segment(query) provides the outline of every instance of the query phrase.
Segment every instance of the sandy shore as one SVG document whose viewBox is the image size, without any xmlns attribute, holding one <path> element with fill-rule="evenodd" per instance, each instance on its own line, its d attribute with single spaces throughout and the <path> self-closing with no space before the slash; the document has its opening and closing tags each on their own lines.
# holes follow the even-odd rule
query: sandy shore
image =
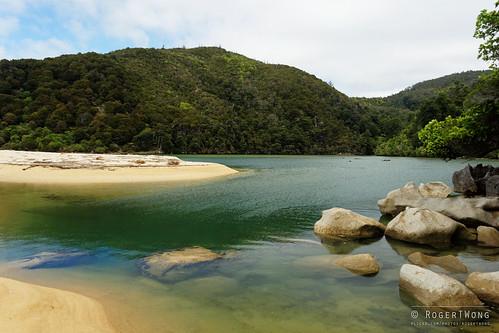
<svg viewBox="0 0 499 333">
<path fill-rule="evenodd" d="M 110 333 L 115 332 L 109 322 L 102 306 L 96 300 L 71 292 L 39 286 L 5 278 L 0 278 L 0 332 L 19 333 L 64 333 L 68 332 L 77 333 Z"/>
<path fill-rule="evenodd" d="M 91 184 L 170 182 L 200 180 L 229 175 L 238 172 L 221 164 L 198 162 L 187 162 L 171 156 L 145 155 L 81 154 L 32 152 L 0 150 L 0 182 L 7 183 L 52 184 Z"/>
</svg>

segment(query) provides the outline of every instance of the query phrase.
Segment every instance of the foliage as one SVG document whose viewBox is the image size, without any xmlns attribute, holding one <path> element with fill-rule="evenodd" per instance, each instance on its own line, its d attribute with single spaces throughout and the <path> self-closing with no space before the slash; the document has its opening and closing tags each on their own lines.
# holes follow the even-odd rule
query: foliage
<svg viewBox="0 0 499 333">
<path fill-rule="evenodd" d="M 390 156 L 413 156 L 416 154 L 415 149 L 410 140 L 406 132 L 402 132 L 397 135 L 389 139 L 378 144 L 375 150 L 375 155 Z"/>
<path fill-rule="evenodd" d="M 474 36 L 478 39 L 482 39 L 483 41 L 479 48 L 479 58 L 490 63 L 491 68 L 497 68 L 499 64 L 499 7 L 499 0 L 495 4 L 495 9 L 490 11 L 483 9 L 477 18 L 476 24 L 476 28 Z"/>
<path fill-rule="evenodd" d="M 433 119 L 417 134 L 422 143 L 423 152 L 430 156 L 454 157 L 466 155 L 469 156 L 481 156 L 489 154 L 499 148 L 499 71 L 495 70 L 488 75 L 483 77 L 474 89 L 467 97 L 463 105 L 464 110 L 462 114 L 456 117 L 448 116 L 442 121 Z"/>
<path fill-rule="evenodd" d="M 168 153 L 247 153 L 320 154 L 349 153 L 368 154 L 373 152 L 376 136 L 391 134 L 398 130 L 398 125 L 381 111 L 371 113 L 363 106 L 337 91 L 326 83 L 309 74 L 289 66 L 265 64 L 219 48 L 196 48 L 192 49 L 126 49 L 103 55 L 92 53 L 65 56 L 42 60 L 0 61 L 0 142 L 4 148 L 70 151 L 144 151 L 161 150 Z M 16 133 L 22 130 L 37 139 L 24 139 Z"/>
</svg>

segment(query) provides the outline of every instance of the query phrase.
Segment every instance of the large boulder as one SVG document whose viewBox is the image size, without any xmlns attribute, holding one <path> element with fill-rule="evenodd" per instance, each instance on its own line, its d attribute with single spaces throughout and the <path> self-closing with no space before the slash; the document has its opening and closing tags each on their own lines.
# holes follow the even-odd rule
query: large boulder
<svg viewBox="0 0 499 333">
<path fill-rule="evenodd" d="M 341 258 L 336 260 L 334 263 L 338 266 L 342 267 L 353 273 L 357 275 L 361 275 L 365 276 L 374 275 L 378 273 L 380 269 L 378 262 L 374 256 L 370 254 L 357 254 L 355 255 L 346 255 Z"/>
<path fill-rule="evenodd" d="M 410 295 L 425 306 L 446 307 L 463 307 L 461 308 L 483 305 L 478 297 L 464 285 L 455 279 L 443 274 L 439 274 L 427 269 L 415 265 L 405 264 L 400 268 L 400 275 L 399 286 L 402 291 Z"/>
<path fill-rule="evenodd" d="M 423 184 L 423 183 L 418 186 L 413 182 L 409 182 L 401 188 L 390 191 L 385 198 L 378 201 L 378 206 L 382 214 L 391 215 L 395 215 L 401 212 L 407 207 L 417 207 L 418 202 L 425 198 L 447 198 L 452 191 L 449 186 L 441 182 L 432 182 Z"/>
<path fill-rule="evenodd" d="M 222 255 L 201 247 L 191 247 L 178 250 L 159 253 L 146 257 L 139 261 L 139 268 L 144 275 L 163 281 L 176 281 L 191 277 L 200 272 L 198 270 L 203 268 L 203 266 L 222 258 Z"/>
<path fill-rule="evenodd" d="M 374 219 L 357 214 L 349 210 L 341 208 L 333 208 L 322 212 L 322 218 L 314 224 L 314 231 L 319 237 L 330 238 L 342 238 L 353 239 L 372 238 L 382 236 L 384 232 L 385 226 Z"/>
<path fill-rule="evenodd" d="M 499 169 L 490 165 L 485 165 L 479 164 L 474 167 L 468 165 L 462 169 L 455 172 L 452 177 L 455 192 L 463 193 L 466 195 L 478 195 L 497 196 L 499 192 L 499 179 L 495 176 L 499 176 Z"/>
<path fill-rule="evenodd" d="M 441 197 L 433 196 L 428 196 L 428 191 L 424 189 L 429 184 L 424 184 L 417 187 L 412 181 L 401 188 L 389 192 L 385 198 L 378 201 L 378 205 L 381 213 L 392 216 L 396 215 L 403 211 L 406 207 L 417 207 L 429 209 L 443 214 L 468 226 L 473 227 L 480 225 L 486 225 L 499 228 L 499 197 L 479 197 L 469 198 L 461 196 L 451 197 L 442 197 L 445 192 L 437 191 L 433 193 L 442 193 Z"/>
<path fill-rule="evenodd" d="M 465 226 L 453 220 L 442 214 L 427 209 L 417 208 L 406 208 L 406 210 L 397 215 L 386 227 L 385 235 L 395 239 L 421 244 L 430 245 L 439 248 L 451 245 L 453 239 L 458 239 L 473 240 L 474 236 Z"/>
<path fill-rule="evenodd" d="M 499 271 L 494 272 L 484 273 L 475 272 L 471 273 L 468 277 L 465 283 L 467 287 L 471 289 L 480 299 L 486 302 L 496 304 L 494 305 L 499 305 Z"/>
<path fill-rule="evenodd" d="M 468 271 L 466 266 L 455 256 L 451 255 L 439 256 L 434 256 L 426 255 L 420 252 L 413 252 L 407 258 L 409 262 L 415 265 L 426 268 L 432 266 L 438 266 L 449 272 L 456 273 L 465 273 Z"/>
<path fill-rule="evenodd" d="M 477 229 L 477 237 L 478 243 L 480 246 L 489 247 L 499 247 L 499 232 L 497 229 L 490 227 L 483 226 L 479 226 Z"/>
</svg>

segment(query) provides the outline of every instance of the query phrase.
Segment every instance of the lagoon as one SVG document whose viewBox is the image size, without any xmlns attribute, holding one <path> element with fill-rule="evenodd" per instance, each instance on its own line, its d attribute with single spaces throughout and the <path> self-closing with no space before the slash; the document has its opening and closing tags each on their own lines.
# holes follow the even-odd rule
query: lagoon
<svg viewBox="0 0 499 333">
<path fill-rule="evenodd" d="M 430 250 L 384 238 L 373 241 L 350 241 L 326 245 L 319 243 L 312 230 L 323 209 L 342 207 L 370 217 L 381 218 L 375 203 L 389 191 L 411 180 L 418 182 L 441 181 L 451 184 L 451 173 L 469 163 L 487 163 L 499 166 L 498 161 L 441 160 L 437 159 L 349 156 L 180 156 L 183 160 L 217 162 L 242 171 L 238 174 L 214 180 L 172 184 L 126 185 L 84 185 L 76 187 L 40 185 L 0 185 L 0 275 L 49 286 L 78 292 L 96 299 L 103 303 L 114 327 L 125 332 L 421 332 L 420 328 L 411 326 L 411 302 L 398 293 L 398 273 L 408 254 L 415 249 Z M 236 251 L 236 256 L 190 278 L 172 283 L 163 283 L 141 275 L 137 265 L 139 259 L 155 252 L 199 245 L 217 251 Z M 322 254 L 373 253 L 383 267 L 375 277 L 359 277 L 341 274 L 326 267 L 311 269 L 299 264 L 308 257 Z M 69 251 L 85 251 L 89 256 L 74 265 L 29 270 L 17 268 L 12 262 L 45 251 Z M 456 255 L 473 271 L 492 271 L 498 268 L 499 250 L 468 245 L 456 247 L 443 252 Z M 471 332 L 499 330 L 498 313 L 491 319 L 492 327 L 465 329 Z M 458 329 L 442 327 L 435 331 L 450 332 Z"/>
</svg>

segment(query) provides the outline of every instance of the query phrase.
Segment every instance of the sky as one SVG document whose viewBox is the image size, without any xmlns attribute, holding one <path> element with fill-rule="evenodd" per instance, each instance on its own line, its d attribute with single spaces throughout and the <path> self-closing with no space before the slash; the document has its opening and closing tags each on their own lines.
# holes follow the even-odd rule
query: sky
<svg viewBox="0 0 499 333">
<path fill-rule="evenodd" d="M 420 81 L 456 72 L 488 68 L 484 62 L 477 59 L 478 41 L 473 38 L 476 17 L 483 8 L 493 9 L 494 0 L 242 0 L 0 0 L 0 58 L 12 59 L 25 58 L 39 59 L 71 53 L 94 51 L 103 53 L 127 47 L 177 47 L 218 46 L 265 62 L 285 64 L 297 67 L 333 84 L 336 88 L 350 96 L 384 96 L 394 93 Z"/>
</svg>

